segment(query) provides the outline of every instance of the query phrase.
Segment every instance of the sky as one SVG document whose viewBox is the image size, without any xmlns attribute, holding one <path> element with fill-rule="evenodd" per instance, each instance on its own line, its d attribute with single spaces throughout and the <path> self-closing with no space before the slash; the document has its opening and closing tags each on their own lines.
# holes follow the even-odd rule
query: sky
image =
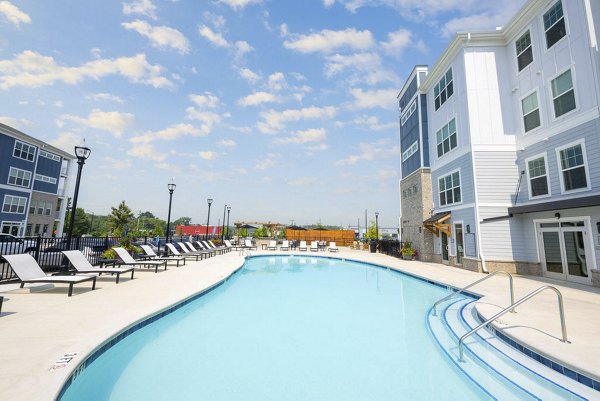
<svg viewBox="0 0 600 401">
<path fill-rule="evenodd" d="M 96 214 L 107 214 L 123 200 L 136 214 L 147 210 L 166 220 L 169 200 L 167 183 L 175 181 L 171 220 L 188 215 L 195 224 L 206 224 L 208 198 L 214 199 L 211 210 L 211 224 L 222 218 L 224 205 L 231 205 L 231 221 L 268 221 L 289 224 L 357 225 L 364 226 L 365 209 L 371 222 L 377 210 L 381 227 L 398 227 L 400 158 L 397 95 L 415 64 L 433 65 L 457 31 L 494 29 L 505 24 L 526 0 L 102 0 L 0 1 L 0 121 L 69 152 L 84 142 L 93 152 L 83 168 L 78 206 Z"/>
</svg>

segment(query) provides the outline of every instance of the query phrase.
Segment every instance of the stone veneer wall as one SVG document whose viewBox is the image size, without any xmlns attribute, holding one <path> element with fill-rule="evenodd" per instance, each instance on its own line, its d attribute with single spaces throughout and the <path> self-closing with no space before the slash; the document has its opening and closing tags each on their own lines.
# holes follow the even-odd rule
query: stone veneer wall
<svg viewBox="0 0 600 401">
<path fill-rule="evenodd" d="M 432 188 L 430 171 L 426 170 L 420 169 L 401 181 L 400 190 L 400 194 L 402 201 L 401 240 L 404 242 L 410 241 L 412 245 L 418 252 L 418 260 L 429 262 L 433 260 L 433 234 L 423 226 L 423 221 L 431 216 L 430 210 L 432 203 L 431 198 Z M 411 196 L 405 196 L 406 192 L 410 190 Z"/>
</svg>

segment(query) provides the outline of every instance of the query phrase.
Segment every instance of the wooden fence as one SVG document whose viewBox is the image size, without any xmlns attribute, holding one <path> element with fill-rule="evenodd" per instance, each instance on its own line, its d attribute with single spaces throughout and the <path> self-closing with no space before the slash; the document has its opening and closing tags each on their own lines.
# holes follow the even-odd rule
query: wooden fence
<svg viewBox="0 0 600 401">
<path fill-rule="evenodd" d="M 310 242 L 315 240 L 319 241 L 334 242 L 339 246 L 349 246 L 353 244 L 355 237 L 355 232 L 352 230 L 294 230 L 286 229 L 286 240 L 303 240 L 310 244 Z"/>
</svg>

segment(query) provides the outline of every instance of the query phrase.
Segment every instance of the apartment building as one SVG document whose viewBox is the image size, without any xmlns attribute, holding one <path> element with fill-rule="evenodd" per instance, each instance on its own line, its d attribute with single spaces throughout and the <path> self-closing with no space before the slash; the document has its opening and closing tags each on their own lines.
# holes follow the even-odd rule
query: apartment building
<svg viewBox="0 0 600 401">
<path fill-rule="evenodd" d="M 63 151 L 4 124 L 0 124 L 0 200 L 2 200 L 2 209 L 0 209 L 0 232 L 20 236 L 40 235 L 51 236 L 55 231 L 58 236 L 62 234 L 67 205 L 66 185 L 67 173 L 73 164 L 75 157 Z"/>
<path fill-rule="evenodd" d="M 434 260 L 472 270 L 508 270 L 591 284 L 600 254 L 600 159 L 593 156 L 600 151 L 600 106 L 598 35 L 600 24 L 600 2 L 588 0 L 531 0 L 502 28 L 487 32 L 458 33 L 419 87 L 427 99 L 430 163 L 432 184 L 433 216 L 423 223 L 434 232 Z"/>
</svg>

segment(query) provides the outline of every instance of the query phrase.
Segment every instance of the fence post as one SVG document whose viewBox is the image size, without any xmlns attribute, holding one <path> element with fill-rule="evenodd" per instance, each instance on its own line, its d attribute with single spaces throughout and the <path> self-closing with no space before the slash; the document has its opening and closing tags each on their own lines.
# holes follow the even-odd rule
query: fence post
<svg viewBox="0 0 600 401">
<path fill-rule="evenodd" d="M 36 261 L 39 261 L 39 256 L 41 248 L 41 243 L 42 239 L 41 234 L 38 234 L 36 240 L 35 253 L 35 257 Z"/>
</svg>

